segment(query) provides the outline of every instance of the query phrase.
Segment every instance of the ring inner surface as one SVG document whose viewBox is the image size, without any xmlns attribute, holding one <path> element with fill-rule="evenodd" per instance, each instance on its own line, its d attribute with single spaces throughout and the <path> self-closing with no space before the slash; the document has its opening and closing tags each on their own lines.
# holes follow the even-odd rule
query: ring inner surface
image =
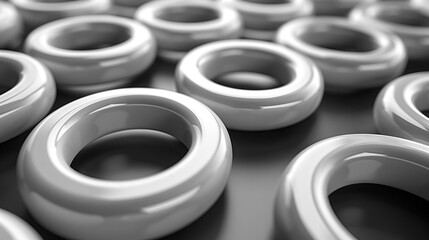
<svg viewBox="0 0 429 240">
<path fill-rule="evenodd" d="M 148 146 L 152 146 L 159 137 L 166 138 L 174 138 L 177 140 L 173 145 L 180 148 L 176 151 L 178 155 L 173 156 L 174 160 L 171 159 L 171 154 L 162 154 L 162 159 L 167 162 L 161 163 L 157 163 L 158 157 L 153 155 L 154 151 L 148 150 L 146 152 L 153 153 L 147 155 L 138 157 L 138 161 L 147 161 L 146 165 L 153 163 L 157 164 L 165 169 L 165 166 L 169 167 L 179 162 L 192 146 L 195 134 L 195 124 L 191 123 L 183 116 L 166 108 L 152 105 L 138 104 L 112 104 L 84 115 L 81 119 L 70 119 L 67 124 L 63 126 L 64 131 L 58 139 L 57 144 L 58 153 L 70 166 L 84 147 L 96 141 L 103 141 L 103 137 L 108 138 L 121 133 L 123 135 L 116 138 L 124 142 L 115 144 L 120 146 L 127 141 L 131 142 L 141 135 L 143 131 L 150 131 L 149 135 L 158 132 L 157 138 L 154 138 L 152 142 L 148 141 L 148 135 L 146 134 L 146 143 L 142 142 L 140 147 Z M 91 163 L 78 163 L 73 166 L 84 166 L 91 167 Z M 109 157 L 100 153 L 97 157 L 102 156 Z M 135 166 L 140 163 L 132 163 L 131 166 Z M 144 160 L 151 157 L 157 158 L 155 159 Z M 138 146 L 138 142 L 134 141 L 135 146 Z M 112 143 L 107 140 L 107 146 Z M 123 149 L 127 150 L 125 144 Z M 107 152 L 113 149 L 106 149 Z M 85 161 L 84 158 L 78 161 Z M 128 132 L 128 136 L 123 134 Z M 159 134 L 163 134 L 165 136 L 159 136 Z M 141 137 L 140 141 L 145 141 Z"/>
<path fill-rule="evenodd" d="M 208 79 L 218 84 L 228 87 L 247 90 L 261 90 L 277 88 L 285 85 L 291 82 L 296 76 L 293 64 L 290 60 L 275 54 L 256 50 L 244 49 L 232 49 L 228 50 L 223 50 L 207 55 L 198 62 L 198 66 L 202 74 Z"/>
<path fill-rule="evenodd" d="M 327 180 L 328 194 L 330 194 L 336 190 L 349 185 L 367 183 L 380 184 L 400 189 L 406 191 L 423 198 L 429 201 L 429 193 L 427 190 L 429 186 L 429 171 L 427 166 L 418 164 L 417 162 L 423 162 L 427 161 L 427 153 L 422 153 L 410 150 L 400 150 L 390 146 L 380 146 L 380 150 L 373 150 L 369 149 L 358 154 L 352 155 L 348 157 L 337 166 L 331 166 L 331 174 Z"/>
<path fill-rule="evenodd" d="M 412 101 L 416 108 L 427 117 L 429 117 L 429 99 L 427 94 L 429 91 L 429 84 L 420 85 L 418 90 L 416 89 L 417 92 L 415 92 Z"/>
<path fill-rule="evenodd" d="M 201 6 L 174 6 L 170 7 L 166 7 L 157 11 L 155 14 L 155 17 L 162 20 L 171 22 L 186 23 L 196 23 L 212 21 L 219 18 L 220 16 L 219 12 L 214 10 L 214 9 Z"/>
<path fill-rule="evenodd" d="M 106 23 L 81 23 L 76 25 L 63 28 L 48 40 L 50 45 L 58 48 L 77 51 L 83 51 L 101 49 L 111 47 L 122 43 L 131 38 L 131 33 L 129 29 L 123 26 Z"/>
<path fill-rule="evenodd" d="M 22 68 L 19 64 L 3 59 L 0 58 L 0 77 L 1 75 L 0 84 L 0 95 L 5 93 L 10 90 L 16 85 L 17 85 L 21 78 L 21 74 Z"/>
<path fill-rule="evenodd" d="M 380 47 L 380 46 L 376 39 L 365 33 L 352 29 L 347 28 L 342 26 L 323 24 L 314 24 L 298 31 L 297 37 L 307 43 L 319 47 L 332 50 L 348 52 L 369 52 L 375 50 Z"/>
<path fill-rule="evenodd" d="M 429 16 L 422 13 L 419 9 L 407 8 L 395 8 L 391 7 L 391 8 L 380 9 L 373 12 L 375 18 L 380 19 L 380 20 L 397 24 L 410 26 L 415 27 L 429 27 Z"/>
</svg>

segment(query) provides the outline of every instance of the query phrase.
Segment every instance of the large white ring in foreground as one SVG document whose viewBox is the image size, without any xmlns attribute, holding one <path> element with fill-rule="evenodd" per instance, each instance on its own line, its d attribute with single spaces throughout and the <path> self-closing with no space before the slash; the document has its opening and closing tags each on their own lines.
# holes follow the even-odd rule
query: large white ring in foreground
<svg viewBox="0 0 429 240">
<path fill-rule="evenodd" d="M 137 75 L 146 70 L 153 62 L 156 56 L 156 42 L 150 30 L 133 20 L 114 16 L 80 16 L 59 20 L 46 24 L 32 32 L 28 37 L 25 44 L 25 52 L 41 61 L 50 69 L 54 76 L 59 88 L 70 91 L 85 92 L 93 92 L 113 88 L 127 84 Z"/>
<path fill-rule="evenodd" d="M 150 28 L 157 40 L 159 51 L 159 55 L 164 58 L 172 60 L 180 60 L 187 52 L 196 47 L 205 43 L 221 40 L 230 39 L 235 39 L 241 37 L 242 31 L 242 21 L 238 12 L 231 8 L 220 3 L 204 0 L 177 0 L 173 1 L 169 0 L 160 0 L 147 3 L 143 5 L 136 11 L 135 18 L 142 23 Z"/>
<path fill-rule="evenodd" d="M 312 61 L 293 51 L 273 43 L 253 40 L 227 40 L 207 44 L 193 50 L 184 57 L 176 69 L 177 90 L 199 100 L 207 105 L 216 112 L 228 128 L 240 130 L 248 130 L 252 131 L 276 129 L 294 124 L 306 118 L 315 111 L 321 102 L 324 86 L 320 72 Z M 258 73 L 270 76 L 280 82 L 279 87 L 268 89 L 258 90 L 242 89 L 225 86 L 213 81 L 216 77 L 235 72 L 249 72 Z"/>
<path fill-rule="evenodd" d="M 15 7 L 9 3 L 5 2 L 0 2 L 0 48 L 13 49 L 19 46 L 22 41 L 23 29 L 23 25 L 21 17 Z"/>
<path fill-rule="evenodd" d="M 22 133 L 38 123 L 50 110 L 55 100 L 56 94 L 56 89 L 54 80 L 50 72 L 38 61 L 31 57 L 21 53 L 9 51 L 0 51 L 0 74 L 2 77 L 1 84 L 10 89 L 0 95 L 0 143 L 8 140 Z"/>
<path fill-rule="evenodd" d="M 310 0 L 267 1 L 256 0 L 217 0 L 233 7 L 239 11 L 243 19 L 244 25 L 244 30 L 243 34 L 245 38 L 263 40 L 273 40 L 276 32 L 281 25 L 293 19 L 311 15 L 313 11 L 313 5 Z"/>
<path fill-rule="evenodd" d="M 42 240 L 39 234 L 27 223 L 18 217 L 11 213 L 0 209 L 0 239 L 5 240 Z"/>
<path fill-rule="evenodd" d="M 429 186 L 429 147 L 419 143 L 404 139 L 389 136 L 365 134 L 357 134 L 334 137 L 315 144 L 303 151 L 290 163 L 281 180 L 276 199 L 275 210 L 276 221 L 279 227 L 290 239 L 311 240 L 357 240 L 354 236 L 343 226 L 335 214 L 330 204 L 328 197 L 334 191 L 348 185 L 364 183 L 380 184 L 404 190 L 421 197 L 429 201 L 429 194 L 427 190 Z"/>
<path fill-rule="evenodd" d="M 59 1 L 37 0 L 10 0 L 10 2 L 16 6 L 26 25 L 30 30 L 49 22 L 59 19 L 68 17 L 86 15 L 106 13 L 109 9 L 111 5 L 111 0 L 63 0 Z"/>
<path fill-rule="evenodd" d="M 420 72 L 403 76 L 393 81 L 384 87 L 384 89 L 380 92 L 374 105 L 374 120 L 379 131 L 384 134 L 396 136 L 424 143 L 429 145 L 429 118 L 424 115 L 421 111 L 429 109 L 429 103 L 427 97 L 429 93 L 429 72 Z"/>
<path fill-rule="evenodd" d="M 372 26 L 354 23 L 344 18 L 336 17 L 308 17 L 294 20 L 284 25 L 279 29 L 276 40 L 279 43 L 295 50 L 313 59 L 320 69 L 323 75 L 327 89 L 335 91 L 351 91 L 374 87 L 383 85 L 400 75 L 404 70 L 407 60 L 407 56 L 405 48 L 403 44 L 399 38 L 392 34 Z"/>
<path fill-rule="evenodd" d="M 227 130 L 219 119 L 209 108 L 197 101 L 181 94 L 164 90 L 133 88 L 107 91 L 91 95 L 67 104 L 50 115 L 34 129 L 22 147 L 17 165 L 20 192 L 27 207 L 38 222 L 51 231 L 65 238 L 84 240 L 107 239 L 118 239 L 137 240 L 157 238 L 173 232 L 187 225 L 203 214 L 218 198 L 226 185 L 232 161 L 232 148 Z M 148 129 L 162 131 L 175 137 L 188 147 L 189 151 L 177 164 L 157 174 L 144 178 L 126 181 L 113 181 L 97 179 L 86 176 L 70 168 L 71 162 L 81 149 L 94 140 L 111 133 L 131 129 Z"/>
<path fill-rule="evenodd" d="M 425 60 L 429 59 L 429 13 L 424 11 L 424 8 L 418 6 L 414 6 L 410 1 L 400 1 L 390 2 L 376 2 L 369 4 L 365 4 L 356 8 L 351 12 L 350 17 L 351 20 L 362 24 L 366 26 L 371 25 L 392 32 L 401 38 L 407 50 L 409 59 L 414 60 Z"/>
</svg>

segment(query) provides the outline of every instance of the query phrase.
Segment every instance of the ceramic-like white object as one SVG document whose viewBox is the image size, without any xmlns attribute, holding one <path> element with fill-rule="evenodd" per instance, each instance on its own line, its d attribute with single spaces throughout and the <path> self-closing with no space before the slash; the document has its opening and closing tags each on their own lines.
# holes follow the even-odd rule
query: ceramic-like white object
<svg viewBox="0 0 429 240">
<path fill-rule="evenodd" d="M 22 19 L 15 7 L 9 3 L 5 2 L 0 2 L 0 49 L 13 49 L 19 46 L 22 41 L 23 33 L 23 26 Z"/>
<path fill-rule="evenodd" d="M 316 15 L 331 16 L 347 16 L 351 10 L 361 4 L 369 3 L 374 2 L 379 0 L 310 0 L 313 2 L 314 6 L 314 14 Z"/>
<path fill-rule="evenodd" d="M 232 129 L 254 131 L 276 129 L 294 124 L 306 118 L 316 110 L 322 99 L 324 87 L 322 75 L 319 70 L 312 61 L 293 51 L 273 43 L 254 40 L 226 40 L 207 44 L 194 49 L 183 58 L 176 70 L 176 85 L 178 91 L 193 97 L 204 103 L 217 113 L 227 127 Z M 276 87 L 268 89 L 243 89 L 225 86 L 213 81 L 218 76 L 235 72 L 253 72 L 271 76 L 281 83 Z"/>
<path fill-rule="evenodd" d="M 5 240 L 42 240 L 39 234 L 27 223 L 15 215 L 11 213 L 4 210 L 0 210 L 0 239 Z"/>
<path fill-rule="evenodd" d="M 380 92 L 374 105 L 374 120 L 379 131 L 384 134 L 396 136 L 420 142 L 425 144 L 429 144 L 429 119 L 421 112 L 429 109 L 429 105 L 427 99 L 427 95 L 429 91 L 429 72 L 420 72 L 403 76 L 393 81 L 384 87 L 384 89 Z"/>
<path fill-rule="evenodd" d="M 8 140 L 22 133 L 38 123 L 50 110 L 55 100 L 56 94 L 56 89 L 54 80 L 49 70 L 38 61 L 31 57 L 21 53 L 10 51 L 0 50 L 0 68 L 2 85 L 8 86 L 8 90 L 0 95 L 0 143 Z"/>
<path fill-rule="evenodd" d="M 99 14 L 107 13 L 111 6 L 111 0 L 84 0 L 62 1 L 51 1 L 29 0 L 9 0 L 14 5 L 15 5 L 23 19 L 28 30 L 31 30 L 44 24 L 49 22 L 63 18 L 75 16 Z"/>
<path fill-rule="evenodd" d="M 28 37 L 25 44 L 25 52 L 41 61 L 50 69 L 54 76 L 59 88 L 70 91 L 85 92 L 94 92 L 113 88 L 127 84 L 137 75 L 141 73 L 151 66 L 156 56 L 156 42 L 150 30 L 136 21 L 125 18 L 113 16 L 99 16 L 81 16 L 68 18 L 49 23 L 33 31 Z"/>
<path fill-rule="evenodd" d="M 393 34 L 367 24 L 362 24 L 351 22 L 344 18 L 336 17 L 310 17 L 294 20 L 282 26 L 277 33 L 276 41 L 280 44 L 297 51 L 313 59 L 320 69 L 324 78 L 327 90 L 341 92 L 345 92 L 381 86 L 401 75 L 407 62 L 407 54 L 404 45 L 400 39 Z"/>
<path fill-rule="evenodd" d="M 175 231 L 189 224 L 202 215 L 219 197 L 226 185 L 232 162 L 232 149 L 228 132 L 218 117 L 207 107 L 201 103 L 184 95 L 164 90 L 137 88 L 131 88 L 101 92 L 79 99 L 60 108 L 43 120 L 32 132 L 23 145 L 17 165 L 19 188 L 25 204 L 34 218 L 46 228 L 58 235 L 69 239 L 90 240 L 115 240 L 119 239 L 138 240 L 158 238 Z M 150 129 L 164 132 L 175 137 L 188 147 L 188 153 L 175 165 L 157 174 L 142 178 L 123 181 L 114 181 L 98 179 L 81 174 L 70 167 L 71 162 L 81 149 L 91 142 L 107 134 L 132 129 Z"/>
<path fill-rule="evenodd" d="M 290 21 L 290 20 L 306 16 L 312 15 L 313 11 L 313 3 L 309 0 L 293 0 L 276 3 L 279 1 L 270 1 L 238 0 L 217 0 L 228 5 L 238 10 L 243 18 L 244 28 L 243 36 L 248 39 L 267 40 L 273 40 L 276 32 L 279 27 L 286 22 Z"/>
<path fill-rule="evenodd" d="M 392 32 L 398 36 L 403 42 L 407 50 L 409 59 L 412 60 L 425 60 L 429 59 L 429 12 L 425 11 L 422 7 L 415 5 L 408 1 L 400 1 L 390 2 L 376 2 L 369 4 L 362 5 L 354 9 L 350 14 L 350 19 L 363 25 L 367 26 L 369 25 Z"/>
<path fill-rule="evenodd" d="M 429 189 L 429 146 L 409 140 L 383 135 L 357 134 L 340 136 L 323 140 L 305 149 L 292 160 L 281 179 L 276 198 L 275 209 L 276 223 L 287 239 L 312 240 L 356 240 L 357 238 L 350 233 L 335 215 L 328 197 L 332 192 L 343 187 L 354 184 L 368 183 L 385 185 L 403 190 L 429 200 L 428 187 Z"/>
<path fill-rule="evenodd" d="M 241 37 L 242 33 L 242 21 L 238 12 L 231 8 L 219 3 L 203 0 L 178 0 L 174 1 L 168 0 L 161 0 L 147 3 L 142 6 L 136 11 L 135 18 L 140 22 L 149 27 L 157 39 L 160 57 L 171 60 L 179 60 L 190 50 L 200 45 L 210 42 L 228 39 L 235 39 Z"/>
</svg>

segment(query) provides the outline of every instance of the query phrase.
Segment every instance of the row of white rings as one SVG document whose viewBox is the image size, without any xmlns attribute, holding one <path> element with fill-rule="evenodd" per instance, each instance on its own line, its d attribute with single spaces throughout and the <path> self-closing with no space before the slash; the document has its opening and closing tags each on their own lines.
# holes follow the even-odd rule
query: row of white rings
<svg viewBox="0 0 429 240">
<path fill-rule="evenodd" d="M 62 236 L 80 239 L 144 239 L 162 236 L 178 229 L 191 222 L 209 208 L 222 191 L 226 183 L 232 157 L 230 141 L 222 122 L 207 107 L 185 96 L 159 90 L 123 89 L 92 95 L 67 105 L 52 114 L 36 127 L 22 148 L 18 164 L 21 192 L 28 207 L 37 220 L 50 230 Z M 323 85 L 320 73 L 311 61 L 294 52 L 274 44 L 251 41 L 236 40 L 205 45 L 191 52 L 180 64 L 177 71 L 178 89 L 205 103 L 219 114 L 228 127 L 256 129 L 266 122 L 261 115 L 268 114 L 278 121 L 265 124 L 264 129 L 276 128 L 292 124 L 311 114 L 320 102 Z M 326 200 L 327 194 L 344 185 L 359 182 L 374 182 L 396 186 L 428 198 L 413 186 L 413 182 L 399 183 L 383 172 L 408 173 L 422 177 L 427 164 L 426 147 L 409 141 L 389 137 L 365 135 L 340 137 L 324 141 L 302 152 L 288 169 L 279 191 L 276 212 L 287 233 L 309 239 L 354 239 L 336 219 Z M 167 171 L 149 178 L 119 183 L 92 179 L 76 172 L 68 166 L 76 154 L 89 142 L 109 133 L 133 128 L 147 128 L 167 132 L 182 141 L 190 150 L 181 162 Z M 42 65 L 30 57 L 17 53 L 1 52 L 2 62 L 10 65 L 13 71 L 22 72 L 22 77 L 14 88 L 1 96 L 5 101 L 5 123 L 26 119 L 13 114 L 24 114 L 31 109 L 39 110 L 30 121 L 25 121 L 19 129 L 26 129 L 37 123 L 49 110 L 55 97 L 55 89 L 52 77 Z M 247 71 L 259 64 L 262 59 L 269 59 L 268 64 L 276 63 L 287 65 L 287 71 L 293 78 L 282 87 L 270 90 L 250 91 L 228 88 L 209 81 L 210 77 L 230 71 Z M 319 160 L 313 162 L 315 169 L 298 175 L 305 182 L 320 176 L 320 186 L 304 187 L 310 193 L 302 193 L 301 181 L 292 176 L 308 165 L 306 156 L 316 152 Z M 403 57 L 404 50 L 395 39 L 383 38 L 383 33 L 374 34 L 361 30 L 376 39 L 378 51 L 382 53 L 388 49 L 399 49 Z M 328 167 L 340 166 L 348 170 L 356 168 L 356 176 L 362 176 L 361 168 L 372 168 L 376 165 L 380 171 L 364 179 L 344 177 L 344 171 Z M 291 221 L 290 217 L 303 209 L 300 204 L 313 200 L 316 211 L 323 213 L 312 220 L 305 218 L 316 213 L 310 211 Z M 426 86 L 419 76 L 419 83 L 408 88 L 405 102 L 418 104 L 417 110 L 427 108 L 418 97 L 411 97 L 409 91 L 416 93 L 416 86 Z M 234 63 L 242 55 L 246 56 L 246 61 L 230 70 L 221 63 Z M 27 76 L 44 76 L 35 88 L 25 80 Z M 395 69 L 403 67 L 403 60 L 394 58 L 388 65 Z M 241 110 L 242 118 L 233 118 L 234 106 Z M 362 159 L 367 152 L 372 153 L 373 161 Z M 58 38 L 57 46 L 71 44 Z M 416 158 L 416 163 L 407 163 L 410 155 Z M 376 85 L 382 85 L 394 76 L 390 76 Z M 328 157 L 320 156 L 320 149 L 324 149 Z M 145 37 L 145 42 L 154 43 L 153 39 Z M 14 94 L 21 95 L 19 99 L 9 98 Z M 330 23 L 331 19 L 324 19 L 320 24 Z M 141 118 L 149 112 L 152 119 Z M 219 68 L 224 72 L 213 72 L 213 68 Z M 403 160 L 392 163 L 390 158 Z M 333 28 L 344 26 L 336 22 Z M 263 93 L 273 94 L 268 99 Z M 190 204 L 196 200 L 200 205 Z M 379 100 L 384 104 L 390 100 Z M 391 60 L 391 54 L 384 58 Z M 55 176 L 55 183 L 49 176 Z M 322 226 L 319 220 L 328 224 Z M 290 115 L 283 114 L 289 109 Z M 26 228 L 18 224 L 18 229 Z M 285 93 L 294 93 L 285 97 Z M 257 114 L 262 109 L 264 114 Z M 299 45 L 294 47 L 299 51 Z"/>
</svg>

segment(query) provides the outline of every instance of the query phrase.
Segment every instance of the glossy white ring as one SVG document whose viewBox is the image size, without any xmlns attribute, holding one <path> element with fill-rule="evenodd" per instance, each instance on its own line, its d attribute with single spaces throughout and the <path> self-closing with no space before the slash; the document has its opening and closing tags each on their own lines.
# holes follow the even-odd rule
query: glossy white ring
<svg viewBox="0 0 429 240">
<path fill-rule="evenodd" d="M 27 223 L 15 215 L 9 212 L 0 209 L 0 239 L 5 240 L 42 240 L 39 234 Z"/>
<path fill-rule="evenodd" d="M 294 124 L 306 118 L 315 111 L 321 102 L 324 86 L 320 72 L 312 61 L 293 51 L 273 43 L 254 40 L 225 40 L 204 45 L 193 50 L 185 56 L 176 69 L 176 86 L 178 91 L 193 97 L 204 103 L 217 113 L 227 127 L 233 129 L 254 131 L 276 129 Z M 281 83 L 279 87 L 261 90 L 248 90 L 229 87 L 216 83 L 213 79 L 224 74 L 235 72 L 255 72 L 271 76 Z"/>
<path fill-rule="evenodd" d="M 404 70 L 407 60 L 407 56 L 405 48 L 400 39 L 394 35 L 377 28 L 352 22 L 346 19 L 337 17 L 309 17 L 291 21 L 280 28 L 277 35 L 276 41 L 284 46 L 289 47 L 313 59 L 320 69 L 323 75 L 327 89 L 333 91 L 351 91 L 374 87 L 383 85 L 400 75 Z"/>
<path fill-rule="evenodd" d="M 314 14 L 317 15 L 341 16 L 347 16 L 351 10 L 360 4 L 363 4 L 378 1 L 376 0 L 310 0 L 313 2 L 314 6 Z"/>
<path fill-rule="evenodd" d="M 2 75 L 2 82 L 8 86 L 15 85 L 7 91 L 0 95 L 0 143 L 8 140 L 22 133 L 38 123 L 50 110 L 55 100 L 56 94 L 55 82 L 50 72 L 39 62 L 31 57 L 21 53 L 4 50 L 0 52 L 0 71 Z M 12 78 L 16 78 L 17 83 L 7 81 Z"/>
<path fill-rule="evenodd" d="M 175 1 L 167 0 L 160 0 L 147 3 L 141 6 L 137 11 L 135 15 L 136 19 L 151 29 L 157 40 L 159 48 L 159 55 L 164 58 L 172 60 L 179 60 L 190 50 L 205 43 L 221 40 L 239 38 L 242 33 L 242 22 L 239 13 L 233 9 L 216 2 L 196 0 L 179 0 Z"/>
<path fill-rule="evenodd" d="M 9 3 L 5 2 L 0 2 L 0 48 L 4 49 L 5 48 L 13 49 L 17 47 L 21 43 L 22 39 L 23 31 L 23 25 L 21 17 L 15 7 Z"/>
<path fill-rule="evenodd" d="M 232 150 L 228 132 L 220 120 L 208 107 L 193 99 L 178 93 L 155 89 L 131 88 L 107 91 L 91 95 L 67 104 L 50 115 L 33 130 L 22 147 L 17 166 L 20 192 L 27 207 L 37 221 L 51 231 L 65 238 L 84 240 L 104 239 L 109 240 L 123 239 L 137 240 L 158 238 L 184 227 L 202 215 L 216 200 L 222 192 L 227 182 L 232 162 Z M 71 162 L 83 147 L 98 138 L 114 132 L 141 128 L 162 131 L 175 137 L 188 147 L 188 153 L 175 165 L 157 174 L 139 179 L 123 181 L 113 181 L 97 179 L 81 174 L 70 167 Z"/>
<path fill-rule="evenodd" d="M 427 96 L 429 92 L 429 72 L 420 72 L 403 76 L 393 81 L 384 87 L 382 91 L 380 92 L 374 105 L 374 118 L 377 128 L 381 133 L 404 138 L 420 142 L 425 144 L 429 144 L 429 119 L 420 111 L 429 109 L 429 105 L 427 100 Z"/>
<path fill-rule="evenodd" d="M 429 59 L 429 13 L 425 12 L 422 8 L 407 1 L 398 1 L 396 2 L 377 2 L 360 6 L 356 8 L 351 12 L 350 17 L 351 20 L 362 24 L 374 26 L 392 32 L 401 38 L 407 50 L 409 59 L 412 60 Z"/>
<path fill-rule="evenodd" d="M 67 90 L 85 92 L 93 92 L 121 86 L 131 81 L 133 77 L 147 69 L 154 61 L 156 54 L 156 42 L 150 31 L 136 21 L 120 17 L 110 16 L 80 16 L 55 21 L 47 24 L 33 31 L 28 37 L 25 44 L 25 52 L 40 60 L 52 71 L 59 88 Z"/>
<path fill-rule="evenodd" d="M 273 40 L 277 29 L 283 24 L 293 19 L 311 15 L 313 12 L 313 5 L 310 0 L 298 0 L 284 1 L 284 3 L 263 3 L 263 1 L 239 0 L 218 0 L 233 7 L 239 11 L 243 19 L 244 25 L 244 30 L 243 35 L 245 38 L 262 40 Z"/>
<path fill-rule="evenodd" d="M 109 9 L 111 5 L 111 0 L 84 0 L 62 1 L 51 1 L 29 0 L 10 0 L 10 2 L 16 6 L 29 30 L 33 29 L 44 24 L 58 19 L 75 16 L 106 13 Z"/>
<path fill-rule="evenodd" d="M 407 191 L 423 198 L 429 201 L 429 195 L 427 190 L 429 186 L 429 146 L 404 139 L 389 136 L 365 134 L 358 134 L 334 137 L 317 143 L 302 151 L 288 166 L 281 180 L 276 199 L 275 210 L 276 221 L 281 230 L 291 239 L 320 240 L 357 240 L 341 223 L 335 214 L 330 204 L 328 197 L 334 191 L 348 185 L 366 183 L 381 184 Z"/>
</svg>

